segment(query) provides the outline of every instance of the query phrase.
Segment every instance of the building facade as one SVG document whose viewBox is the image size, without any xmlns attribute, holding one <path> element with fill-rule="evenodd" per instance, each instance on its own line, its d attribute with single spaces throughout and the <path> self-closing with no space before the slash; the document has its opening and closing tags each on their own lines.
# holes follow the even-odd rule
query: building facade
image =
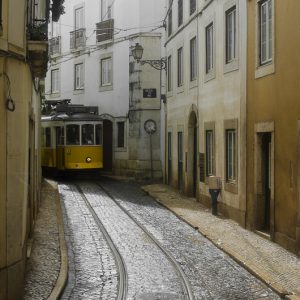
<svg viewBox="0 0 300 300">
<path fill-rule="evenodd" d="M 193 0 L 185 1 L 167 1 L 168 10 L 166 19 L 167 29 L 166 49 L 168 70 L 167 75 L 167 123 L 166 176 L 168 183 L 178 188 L 187 195 L 194 196 L 201 202 L 209 206 L 210 202 L 208 178 L 214 176 L 220 177 L 222 184 L 221 192 L 219 198 L 219 209 L 225 215 L 245 226 L 246 206 L 246 106 L 246 8 L 245 1 L 236 0 L 222 1 L 197 1 Z"/>
<path fill-rule="evenodd" d="M 299 126 L 300 107 L 299 102 L 299 60 L 298 49 L 300 38 L 299 27 L 300 23 L 299 16 L 300 2 L 291 0 L 287 1 L 274 0 L 248 1 L 248 27 L 247 118 L 247 226 L 253 230 L 263 234 L 293 252 L 300 254 L 300 206 L 299 189 L 300 185 Z"/>
<path fill-rule="evenodd" d="M 28 242 L 31 238 L 40 199 L 40 187 L 41 181 L 39 143 L 39 134 L 41 94 L 43 93 L 43 79 L 46 75 L 48 50 L 47 35 L 47 26 L 49 11 L 49 1 L 3 0 L 0 3 L 0 89 L 1 93 L 0 122 L 0 252 L 0 299 L 21 299 L 23 294 L 23 285 L 26 257 L 29 253 Z"/>
<path fill-rule="evenodd" d="M 117 175 L 139 177 L 151 177 L 160 178 L 162 174 L 160 146 L 162 137 L 160 116 L 161 110 L 159 72 L 146 65 L 138 64 L 131 55 L 131 49 L 138 43 L 144 47 L 144 59 L 156 59 L 161 57 L 162 30 L 161 26 L 164 10 L 163 4 L 159 0 L 151 1 L 130 0 L 121 2 L 89 0 L 73 0 L 66 3 L 66 12 L 58 22 L 51 24 L 49 47 L 50 53 L 50 66 L 46 80 L 46 96 L 47 100 L 70 99 L 73 104 L 80 104 L 98 106 L 100 115 L 104 118 L 104 171 L 111 171 Z M 151 148 L 150 137 L 144 129 L 145 120 L 155 120 L 157 131 L 151 135 Z"/>
</svg>

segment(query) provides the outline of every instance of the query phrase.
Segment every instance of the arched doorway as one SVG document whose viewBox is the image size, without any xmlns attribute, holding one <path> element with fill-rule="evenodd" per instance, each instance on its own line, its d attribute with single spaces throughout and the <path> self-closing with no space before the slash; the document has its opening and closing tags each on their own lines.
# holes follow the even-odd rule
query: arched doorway
<svg viewBox="0 0 300 300">
<path fill-rule="evenodd" d="M 190 114 L 188 124 L 188 142 L 187 165 L 187 192 L 188 196 L 196 197 L 197 189 L 197 164 L 198 142 L 198 124 L 196 112 L 193 110 Z"/>
</svg>

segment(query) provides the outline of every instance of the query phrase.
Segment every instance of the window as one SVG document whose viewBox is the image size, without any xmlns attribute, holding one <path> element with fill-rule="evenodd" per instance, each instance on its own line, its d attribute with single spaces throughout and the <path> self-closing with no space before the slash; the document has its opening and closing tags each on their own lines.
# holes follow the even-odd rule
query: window
<svg viewBox="0 0 300 300">
<path fill-rule="evenodd" d="M 190 0 L 190 15 L 192 15 L 196 10 L 196 0 Z"/>
<path fill-rule="evenodd" d="M 182 47 L 178 49 L 177 54 L 177 83 L 178 87 L 183 85 L 183 49 Z"/>
<path fill-rule="evenodd" d="M 51 91 L 52 95 L 54 93 L 59 93 L 59 69 L 53 69 L 55 70 L 51 70 Z"/>
<path fill-rule="evenodd" d="M 102 124 L 98 124 L 95 126 L 96 132 L 96 145 L 102 145 L 103 143 L 103 128 Z"/>
<path fill-rule="evenodd" d="M 112 80 L 111 76 L 112 72 L 112 61 L 111 57 L 106 58 L 102 59 L 101 60 L 101 86 L 111 85 L 112 84 Z"/>
<path fill-rule="evenodd" d="M 83 7 L 78 7 L 80 8 L 75 9 L 75 30 L 76 30 L 84 28 L 84 22 Z"/>
<path fill-rule="evenodd" d="M 109 4 L 109 0 L 101 0 L 101 21 L 102 21 L 106 20 L 111 19 L 112 15 L 111 17 L 111 4 Z"/>
<path fill-rule="evenodd" d="M 117 131 L 118 129 L 117 136 L 117 147 L 122 148 L 125 146 L 125 123 L 123 122 L 117 122 Z"/>
<path fill-rule="evenodd" d="M 181 24 L 182 26 L 183 20 L 183 0 L 178 0 L 178 28 Z"/>
<path fill-rule="evenodd" d="M 172 33 L 172 5 L 173 1 L 171 0 L 169 0 L 169 5 L 168 20 L 168 35 L 169 37 Z"/>
<path fill-rule="evenodd" d="M 236 179 L 236 130 L 234 129 L 227 129 L 226 132 L 226 181 L 228 182 L 237 180 Z"/>
<path fill-rule="evenodd" d="M 225 39 L 226 47 L 226 64 L 227 64 L 233 61 L 236 57 L 236 6 L 233 7 L 226 11 L 225 15 L 226 21 L 225 28 L 226 26 L 226 41 Z"/>
<path fill-rule="evenodd" d="M 211 24 L 207 26 L 205 31 L 206 37 L 206 73 L 208 73 L 212 71 L 214 62 L 213 59 L 213 23 L 211 23 Z"/>
<path fill-rule="evenodd" d="M 260 46 L 260 64 L 262 65 L 268 63 L 272 61 L 272 40 L 273 30 L 272 9 L 272 0 L 264 0 L 266 1 L 261 1 L 259 4 L 259 22 Z"/>
<path fill-rule="evenodd" d="M 82 145 L 94 145 L 94 125 L 92 124 L 85 124 L 81 126 L 81 127 Z"/>
<path fill-rule="evenodd" d="M 78 63 L 80 64 L 75 64 L 75 76 L 74 89 L 76 90 L 80 90 L 84 89 L 84 72 L 83 63 Z"/>
<path fill-rule="evenodd" d="M 167 65 L 167 78 L 168 88 L 168 92 L 172 91 L 172 56 L 170 56 L 172 55 L 168 56 Z"/>
<path fill-rule="evenodd" d="M 197 52 L 196 37 L 194 37 L 194 38 L 190 40 L 190 81 L 192 81 L 196 79 L 197 77 Z"/>
<path fill-rule="evenodd" d="M 56 141 L 57 145 L 64 145 L 64 127 L 56 127 Z"/>
<path fill-rule="evenodd" d="M 207 177 L 213 175 L 214 173 L 214 137 L 213 130 L 206 130 L 205 133 L 206 154 L 206 175 Z"/>
<path fill-rule="evenodd" d="M 51 147 L 51 129 L 50 127 L 46 127 L 45 130 L 45 147 Z"/>
<path fill-rule="evenodd" d="M 79 133 L 80 133 L 79 129 L 79 125 L 73 124 L 71 125 L 67 125 L 66 128 L 66 144 L 69 145 L 79 145 L 80 143 L 80 138 Z"/>
</svg>

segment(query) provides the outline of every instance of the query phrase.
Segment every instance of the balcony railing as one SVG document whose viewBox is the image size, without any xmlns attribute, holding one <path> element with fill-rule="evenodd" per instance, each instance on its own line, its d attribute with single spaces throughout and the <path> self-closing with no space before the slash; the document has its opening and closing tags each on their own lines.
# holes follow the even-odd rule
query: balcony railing
<svg viewBox="0 0 300 300">
<path fill-rule="evenodd" d="M 108 19 L 108 20 L 100 22 L 96 24 L 96 39 L 97 43 L 105 42 L 106 41 L 110 41 L 113 39 L 114 31 L 114 19 Z"/>
<path fill-rule="evenodd" d="M 49 52 L 50 56 L 56 55 L 61 53 L 61 38 L 62 37 L 58 36 L 56 37 L 55 37 L 49 40 Z"/>
<path fill-rule="evenodd" d="M 78 48 L 85 47 L 86 43 L 86 41 L 85 28 L 83 28 L 70 32 L 70 49 L 73 50 L 77 49 Z"/>
</svg>

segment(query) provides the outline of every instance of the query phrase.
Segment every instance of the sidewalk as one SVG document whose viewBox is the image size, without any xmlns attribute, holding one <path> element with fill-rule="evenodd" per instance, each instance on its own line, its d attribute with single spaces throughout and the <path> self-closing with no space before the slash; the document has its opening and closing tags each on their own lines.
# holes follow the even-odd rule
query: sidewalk
<svg viewBox="0 0 300 300">
<path fill-rule="evenodd" d="M 278 245 L 251 232 L 243 228 L 233 221 L 213 216 L 210 210 L 203 206 L 193 198 L 188 198 L 181 195 L 178 191 L 167 185 L 162 184 L 144 185 L 143 190 L 179 217 L 195 228 L 215 244 L 219 248 L 228 254 L 251 273 L 263 281 L 285 299 L 292 300 L 300 300 L 300 259 Z"/>
<path fill-rule="evenodd" d="M 23 300 L 36 299 L 58 299 L 62 291 L 67 279 L 67 251 L 64 236 L 63 224 L 60 206 L 60 200 L 57 185 L 54 181 L 44 179 L 42 185 L 40 207 L 35 226 L 31 253 L 26 263 L 26 268 L 24 294 Z"/>
</svg>

